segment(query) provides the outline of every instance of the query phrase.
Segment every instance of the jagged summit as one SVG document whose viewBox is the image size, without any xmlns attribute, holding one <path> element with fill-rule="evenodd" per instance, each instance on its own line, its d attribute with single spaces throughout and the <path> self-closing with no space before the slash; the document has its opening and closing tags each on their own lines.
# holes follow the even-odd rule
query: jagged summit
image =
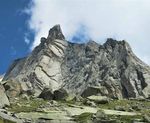
<svg viewBox="0 0 150 123">
<path fill-rule="evenodd" d="M 59 24 L 50 29 L 48 38 L 41 38 L 41 44 L 33 50 L 33 52 L 28 56 L 22 59 L 18 60 L 13 63 L 5 76 L 3 80 L 9 81 L 4 85 L 7 94 L 10 98 L 18 96 L 23 93 L 32 94 L 27 92 L 32 92 L 33 95 L 37 96 L 41 93 L 44 88 L 49 88 L 53 91 L 60 88 L 63 88 L 70 92 L 77 93 L 75 94 L 83 95 L 85 90 L 86 90 L 90 87 L 98 88 L 102 91 L 95 92 L 100 95 L 104 95 L 113 98 L 128 98 L 132 97 L 134 98 L 142 96 L 142 97 L 147 98 L 150 96 L 150 68 L 135 56 L 131 49 L 129 45 L 126 41 L 117 41 L 110 38 L 102 45 L 92 41 L 84 44 L 79 44 L 68 42 L 66 41 Z M 86 91 L 86 95 L 90 95 L 91 92 Z"/>
<path fill-rule="evenodd" d="M 58 25 L 60 24 L 56 25 L 52 28 L 49 30 L 49 33 L 47 38 L 48 40 L 52 40 L 56 39 L 65 40 L 65 38 L 62 32 L 60 25 Z"/>
<path fill-rule="evenodd" d="M 108 45 L 113 47 L 118 44 L 125 42 L 126 41 L 118 41 L 114 39 L 110 38 L 107 38 L 106 42 L 102 45 L 107 46 Z"/>
<path fill-rule="evenodd" d="M 127 49 L 131 50 L 132 52 L 132 50 L 130 46 L 127 41 L 123 40 L 122 41 L 118 41 L 114 39 L 110 38 L 109 37 L 103 45 L 106 46 L 104 47 L 111 46 L 113 48 L 117 45 L 121 45 L 125 47 Z"/>
</svg>

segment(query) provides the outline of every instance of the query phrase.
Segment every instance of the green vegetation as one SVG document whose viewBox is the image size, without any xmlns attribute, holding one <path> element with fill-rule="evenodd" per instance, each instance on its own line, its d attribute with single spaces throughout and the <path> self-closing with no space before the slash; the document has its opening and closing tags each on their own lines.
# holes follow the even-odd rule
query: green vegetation
<svg viewBox="0 0 150 123">
<path fill-rule="evenodd" d="M 16 123 L 8 120 L 7 120 L 0 118 L 0 123 Z"/>
<path fill-rule="evenodd" d="M 117 120 L 119 120 L 123 122 L 124 123 L 131 123 L 133 120 L 138 119 L 142 119 L 142 116 L 138 115 L 136 116 L 121 116 L 117 117 Z"/>
<path fill-rule="evenodd" d="M 121 116 L 111 115 L 107 115 L 107 116 L 106 120 L 108 118 L 109 119 L 113 119 L 117 121 L 114 123 L 130 123 L 134 120 L 136 119 L 140 119 L 143 120 L 143 117 L 141 115 L 131 116 Z M 82 113 L 81 115 L 73 117 L 75 118 L 75 122 L 76 121 L 79 123 L 86 123 L 91 120 L 93 119 L 93 114 L 91 113 Z"/>
<path fill-rule="evenodd" d="M 139 119 L 143 120 L 143 116 L 146 115 L 150 116 L 150 102 L 146 101 L 130 100 L 115 100 L 111 101 L 109 103 L 105 104 L 103 104 L 97 106 L 103 109 L 109 109 L 114 110 L 116 106 L 122 107 L 126 110 L 124 111 L 132 111 L 130 110 L 132 106 L 137 105 L 138 108 L 139 106 L 139 110 L 133 110 L 133 112 L 139 113 L 142 115 L 130 116 L 117 116 L 117 117 L 112 115 L 108 116 L 112 118 L 116 117 L 115 119 L 122 121 L 124 123 L 129 123 L 133 121 L 135 119 Z"/>
<path fill-rule="evenodd" d="M 120 123 L 119 121 L 121 121 L 121 123 L 129 123 L 133 123 L 131 122 L 136 119 L 140 119 L 144 118 L 140 115 L 132 116 L 126 116 L 122 115 L 118 116 L 113 115 L 109 115 L 107 116 L 111 119 L 117 119 L 115 120 L 119 122 L 116 123 Z"/>
<path fill-rule="evenodd" d="M 8 110 L 11 111 L 16 112 L 14 113 L 27 112 L 34 112 L 42 105 L 46 104 L 47 102 L 47 101 L 40 99 L 35 99 L 29 100 L 21 99 L 16 102 L 11 104 L 11 105 Z"/>
<path fill-rule="evenodd" d="M 140 119 L 143 120 L 143 116 L 145 115 L 150 116 L 150 109 L 149 111 L 150 106 L 150 102 L 146 101 L 131 100 L 127 100 L 126 99 L 122 100 L 114 100 L 107 102 L 109 103 L 104 104 L 100 104 L 96 107 L 94 108 L 107 109 L 113 110 L 117 107 L 116 106 L 123 108 L 125 111 L 129 111 L 134 112 L 139 114 L 135 116 L 131 116 L 127 115 L 125 116 L 111 115 L 107 115 L 106 118 L 110 119 L 114 119 L 118 121 L 118 123 L 120 123 L 120 121 L 123 123 L 129 123 L 136 119 Z M 16 112 L 14 113 L 27 112 L 37 112 L 40 107 L 41 110 L 43 106 L 49 105 L 49 102 L 42 99 L 41 99 L 35 98 L 37 99 L 29 99 L 31 100 L 22 99 L 18 100 L 11 104 L 10 108 L 9 106 L 9 111 Z M 57 108 L 62 107 L 68 107 L 81 106 L 79 107 L 85 106 L 84 104 L 84 100 L 77 102 L 73 99 L 69 99 L 67 100 L 55 101 L 53 102 L 55 106 L 56 105 Z M 91 121 L 93 118 L 93 114 L 91 113 L 82 113 L 81 115 L 75 116 L 74 117 L 75 121 L 79 122 L 80 123 L 87 123 L 87 121 Z M 11 123 L 13 122 L 4 121 L 0 120 L 0 123 Z M 132 106 L 135 106 L 133 105 L 138 106 L 136 107 L 140 109 L 132 109 Z M 53 107 L 49 107 L 51 108 L 47 110 L 49 110 L 52 108 L 54 111 Z"/>
<path fill-rule="evenodd" d="M 146 101 L 142 101 L 132 100 L 128 100 L 124 99 L 126 100 L 116 100 L 110 101 L 110 102 L 106 104 L 102 104 L 98 105 L 100 108 L 105 109 L 112 109 L 112 110 L 117 106 L 123 107 L 126 111 L 130 111 L 130 108 L 134 105 L 136 105 L 140 107 L 142 109 L 138 111 L 135 111 L 143 114 L 149 114 L 150 116 L 150 108 L 149 110 L 150 106 L 150 102 Z"/>
</svg>

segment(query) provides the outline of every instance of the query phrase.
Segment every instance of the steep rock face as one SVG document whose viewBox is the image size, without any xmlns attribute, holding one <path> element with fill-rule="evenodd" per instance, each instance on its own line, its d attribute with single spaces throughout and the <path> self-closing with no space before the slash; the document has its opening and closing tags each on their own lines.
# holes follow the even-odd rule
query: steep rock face
<svg viewBox="0 0 150 123">
<path fill-rule="evenodd" d="M 148 97 L 149 93 L 150 81 L 150 68 L 135 56 L 132 51 L 128 43 L 124 41 L 116 41 L 112 39 L 108 39 L 104 45 L 100 45 L 92 41 L 86 44 L 70 44 L 66 52 L 66 56 L 63 67 L 62 66 L 64 73 L 63 71 L 65 78 L 64 86 L 68 89 L 70 89 L 75 92 L 79 92 L 79 93 L 89 86 L 94 86 L 98 87 L 105 88 L 108 92 L 108 96 L 116 98 L 136 97 L 141 96 Z M 104 90 L 103 92 L 105 92 L 103 95 L 107 94 Z"/>
<path fill-rule="evenodd" d="M 81 44 L 71 43 L 66 41 L 64 35 L 63 35 L 59 25 L 57 25 L 50 29 L 48 38 L 41 38 L 41 44 L 34 49 L 32 53 L 28 56 L 24 58 L 16 60 L 14 62 L 9 69 L 5 76 L 3 80 L 11 80 L 12 84 L 17 82 L 21 89 L 18 90 L 18 94 L 23 92 L 32 91 L 37 97 L 45 87 L 51 88 L 53 92 L 55 90 L 60 88 L 64 88 L 73 93 L 81 94 L 89 87 L 94 87 L 99 88 L 105 90 L 99 94 L 108 96 L 114 98 L 124 98 L 133 97 L 135 98 L 139 96 L 148 97 L 150 96 L 150 67 L 137 58 L 132 51 L 129 45 L 126 41 L 117 41 L 112 39 L 108 39 L 102 46 L 93 41 L 89 41 L 88 43 Z M 10 89 L 6 90 L 11 93 Z"/>
<path fill-rule="evenodd" d="M 3 77 L 4 76 L 0 75 L 0 83 L 2 81 Z"/>
<path fill-rule="evenodd" d="M 7 105 L 10 105 L 9 101 L 5 93 L 5 91 L 4 87 L 0 84 L 0 108 L 2 108 Z"/>
<path fill-rule="evenodd" d="M 51 87 L 53 91 L 54 90 L 58 89 L 61 86 L 63 78 L 61 72 L 61 62 L 64 56 L 64 51 L 68 44 L 68 42 L 64 40 L 64 37 L 62 33 L 59 25 L 56 25 L 55 27 L 50 30 L 47 39 L 45 38 L 41 38 L 41 44 L 35 48 L 31 54 L 27 57 L 21 59 L 15 60 L 6 74 L 4 78 L 4 80 L 11 80 L 18 83 L 21 87 L 21 91 L 27 91 L 32 90 L 36 97 L 37 96 L 38 96 L 45 87 Z M 13 86 L 13 81 L 12 84 Z M 18 91 L 20 94 L 19 90 Z"/>
</svg>

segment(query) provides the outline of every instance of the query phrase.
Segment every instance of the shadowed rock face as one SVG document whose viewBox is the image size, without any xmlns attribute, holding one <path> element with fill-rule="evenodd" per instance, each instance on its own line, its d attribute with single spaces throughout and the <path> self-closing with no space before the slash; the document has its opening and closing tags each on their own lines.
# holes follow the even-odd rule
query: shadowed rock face
<svg viewBox="0 0 150 123">
<path fill-rule="evenodd" d="M 147 98 L 150 94 L 150 67 L 137 58 L 132 51 L 129 45 L 126 41 L 117 41 L 112 39 L 108 39 L 103 45 L 98 44 L 94 41 L 90 41 L 87 43 L 81 44 L 71 43 L 65 40 L 64 36 L 59 25 L 57 25 L 50 29 L 48 38 L 41 38 L 41 44 L 34 49 L 32 53 L 28 56 L 24 58 L 16 60 L 14 62 L 10 67 L 5 76 L 3 80 L 11 80 L 12 82 L 16 82 L 20 85 L 21 89 L 17 90 L 19 94 L 22 91 L 33 91 L 34 95 L 38 96 L 45 87 L 51 88 L 53 91 L 63 87 L 69 91 L 74 93 L 81 94 L 89 87 L 101 88 L 105 91 L 99 91 L 101 95 L 105 95 L 114 98 L 127 98 L 131 97 L 135 98 L 141 96 Z M 6 90 L 11 92 L 11 89 Z"/>
</svg>

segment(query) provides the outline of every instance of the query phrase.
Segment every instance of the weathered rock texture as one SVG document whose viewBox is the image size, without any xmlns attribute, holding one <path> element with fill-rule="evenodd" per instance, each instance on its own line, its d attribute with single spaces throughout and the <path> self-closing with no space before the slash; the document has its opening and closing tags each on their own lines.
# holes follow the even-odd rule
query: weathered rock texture
<svg viewBox="0 0 150 123">
<path fill-rule="evenodd" d="M 2 81 L 3 77 L 3 75 L 0 75 L 0 83 Z"/>
<path fill-rule="evenodd" d="M 39 94 L 39 98 L 42 98 L 46 100 L 53 100 L 53 96 L 54 97 L 52 92 L 51 89 L 47 88 L 44 88 L 40 95 Z"/>
<path fill-rule="evenodd" d="M 0 84 L 0 108 L 2 108 L 6 106 L 7 104 L 7 106 L 10 105 L 9 101 L 5 93 L 5 91 L 4 87 Z"/>
<path fill-rule="evenodd" d="M 64 35 L 63 35 L 59 25 L 57 25 L 50 29 L 48 38 L 41 38 L 41 44 L 35 48 L 31 54 L 27 57 L 15 60 L 7 72 L 3 80 L 9 80 L 13 81 L 10 84 L 18 83 L 19 87 L 17 91 L 19 95 L 23 91 L 33 91 L 34 95 L 38 96 L 45 87 L 51 88 L 53 92 L 55 90 L 60 88 L 64 88 L 68 91 L 73 93 L 82 94 L 84 90 L 90 87 L 100 88 L 105 91 L 98 91 L 99 95 L 108 96 L 114 98 L 127 98 L 131 97 L 135 98 L 141 96 L 146 98 L 146 97 L 150 96 L 150 67 L 137 58 L 132 51 L 129 45 L 126 41 L 117 41 L 112 39 L 108 39 L 103 45 L 98 44 L 94 41 L 90 41 L 87 43 L 81 44 L 73 43 L 66 41 Z M 8 92 L 11 93 L 11 89 L 7 89 Z M 90 96 L 90 94 L 87 95 Z"/>
<path fill-rule="evenodd" d="M 54 92 L 54 100 L 65 100 L 68 96 L 68 94 L 66 90 L 61 88 L 62 89 L 56 90 Z"/>
</svg>

